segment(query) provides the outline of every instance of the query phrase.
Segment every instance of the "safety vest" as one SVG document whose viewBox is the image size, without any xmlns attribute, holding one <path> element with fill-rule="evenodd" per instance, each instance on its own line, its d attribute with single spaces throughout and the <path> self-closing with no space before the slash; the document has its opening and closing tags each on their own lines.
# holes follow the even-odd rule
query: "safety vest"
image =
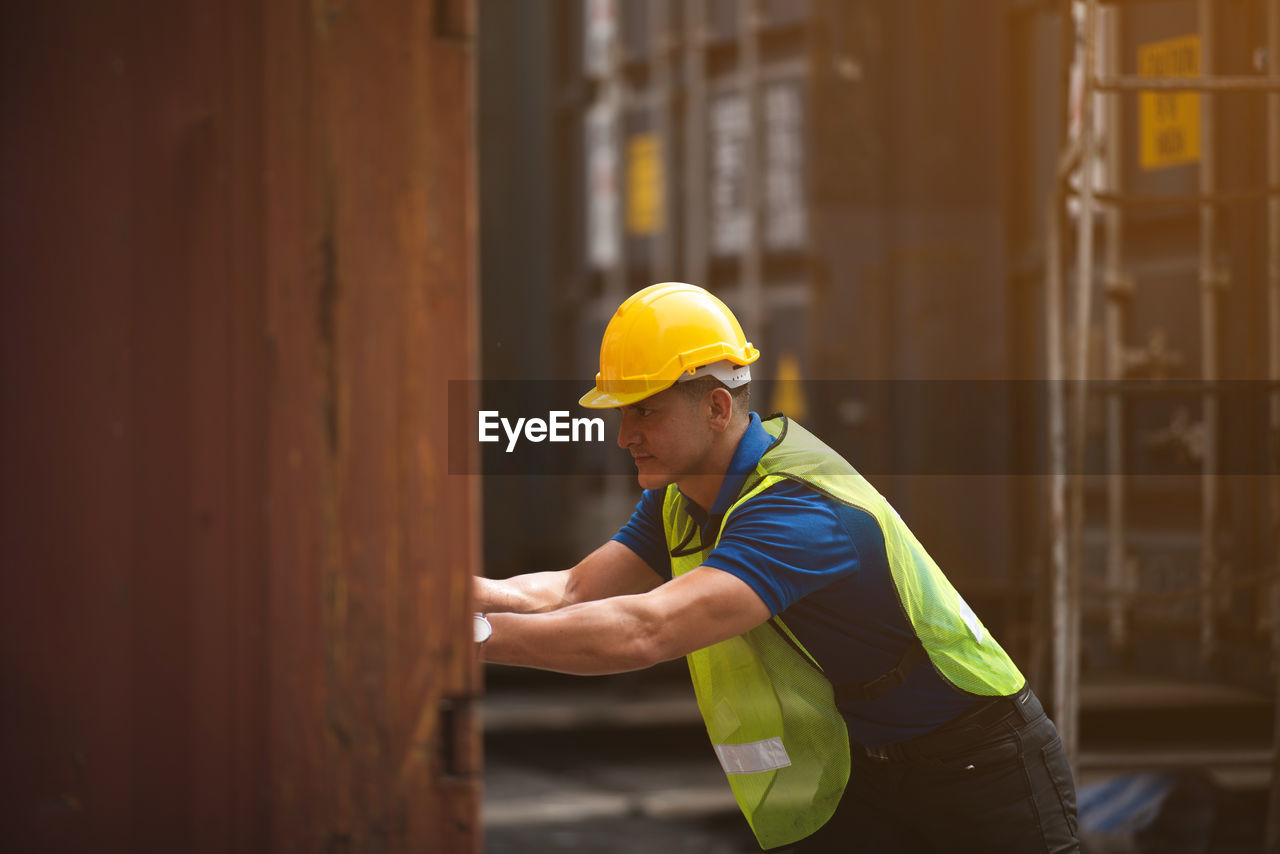
<svg viewBox="0 0 1280 854">
<path fill-rule="evenodd" d="M 833 696 L 833 688 L 818 664 L 777 617 L 746 633 L 687 655 L 699 710 L 738 803 L 762 848 L 791 844 L 812 834 L 832 816 L 843 794 L 850 771 L 849 735 Z M 799 425 L 781 416 L 762 424 L 777 439 L 746 478 L 736 499 L 723 516 L 713 542 L 702 544 L 697 524 L 686 510 L 686 501 L 674 484 L 667 486 L 663 508 L 665 534 L 674 578 L 703 564 L 735 509 L 782 479 L 797 480 L 833 499 L 867 512 L 878 521 L 899 600 L 934 669 L 952 686 L 963 693 L 980 696 L 1007 696 L 1020 690 L 1026 680 L 884 498 L 849 463 Z"/>
</svg>

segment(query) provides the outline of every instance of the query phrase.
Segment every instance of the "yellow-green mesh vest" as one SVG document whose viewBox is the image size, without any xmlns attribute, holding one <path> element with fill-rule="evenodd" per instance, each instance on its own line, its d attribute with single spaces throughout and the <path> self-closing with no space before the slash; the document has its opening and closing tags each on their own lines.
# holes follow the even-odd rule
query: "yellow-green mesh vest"
<svg viewBox="0 0 1280 854">
<path fill-rule="evenodd" d="M 686 656 L 699 708 L 738 803 L 763 849 L 790 844 L 811 835 L 832 816 L 843 793 L 850 771 L 848 733 L 833 698 L 833 688 L 818 666 L 778 618 L 746 633 Z M 698 567 L 714 547 L 724 526 L 738 506 L 784 478 L 798 480 L 834 499 L 863 510 L 875 518 L 883 534 L 891 573 L 902 607 L 936 671 L 957 690 L 978 696 L 1004 696 L 1018 692 L 1026 680 L 970 609 L 886 500 L 846 461 L 798 424 L 781 417 L 762 424 L 777 440 L 763 456 L 723 518 L 715 540 L 700 551 L 671 557 L 673 578 Z M 680 546 L 701 541 L 676 485 L 668 485 L 662 506 L 668 552 L 683 552 Z"/>
</svg>

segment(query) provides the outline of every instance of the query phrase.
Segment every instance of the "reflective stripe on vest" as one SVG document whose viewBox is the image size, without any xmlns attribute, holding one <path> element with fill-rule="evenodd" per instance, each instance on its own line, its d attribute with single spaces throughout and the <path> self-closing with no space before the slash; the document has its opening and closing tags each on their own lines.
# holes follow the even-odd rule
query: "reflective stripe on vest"
<svg viewBox="0 0 1280 854">
<path fill-rule="evenodd" d="M 739 805 L 763 849 L 791 844 L 817 831 L 834 813 L 847 783 L 850 768 L 848 733 L 828 682 L 811 656 L 778 618 L 748 632 L 686 656 L 699 708 Z M 1025 680 L 883 497 L 842 458 L 794 422 L 781 418 L 764 422 L 765 429 L 778 439 L 764 455 L 718 526 L 714 542 L 699 550 L 700 534 L 676 485 L 668 485 L 663 506 L 664 529 L 674 578 L 701 565 L 736 508 L 783 478 L 797 480 L 833 499 L 866 511 L 879 522 L 898 598 L 936 671 L 958 691 L 984 696 L 1016 694 Z"/>
<path fill-rule="evenodd" d="M 764 740 L 742 744 L 723 744 L 715 745 L 715 750 L 723 768 L 727 774 L 752 774 L 784 768 L 791 765 L 790 758 L 780 737 L 771 737 Z"/>
</svg>

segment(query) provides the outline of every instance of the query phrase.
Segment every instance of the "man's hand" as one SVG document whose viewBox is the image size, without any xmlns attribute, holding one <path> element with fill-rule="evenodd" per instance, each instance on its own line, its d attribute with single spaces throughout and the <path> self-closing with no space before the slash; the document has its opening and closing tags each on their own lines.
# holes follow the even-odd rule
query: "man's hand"
<svg viewBox="0 0 1280 854">
<path fill-rule="evenodd" d="M 748 584 L 731 574 L 705 565 L 644 593 L 616 596 L 569 606 L 550 613 L 490 615 L 494 633 L 484 648 L 484 657 L 491 662 L 541 668 L 582 675 L 594 675 L 642 669 L 744 633 L 771 618 L 770 610 Z"/>
</svg>

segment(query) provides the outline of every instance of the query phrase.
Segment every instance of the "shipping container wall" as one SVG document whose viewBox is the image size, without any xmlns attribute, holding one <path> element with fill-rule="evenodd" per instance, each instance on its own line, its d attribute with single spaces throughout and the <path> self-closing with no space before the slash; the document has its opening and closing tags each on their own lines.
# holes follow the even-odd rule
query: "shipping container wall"
<svg viewBox="0 0 1280 854">
<path fill-rule="evenodd" d="M 467 2 L 309 8 L 229 2 L 7 6 L 0 16 L 5 58 L 0 316 L 5 322 L 0 439 L 4 462 L 2 661 L 5 824 L 12 849 L 51 851 L 478 850 L 479 751 L 470 707 L 479 679 L 469 634 L 467 577 L 478 562 L 478 495 L 471 481 L 450 478 L 442 410 L 448 378 L 472 376 L 475 364 L 470 43 L 473 31 Z"/>
</svg>

